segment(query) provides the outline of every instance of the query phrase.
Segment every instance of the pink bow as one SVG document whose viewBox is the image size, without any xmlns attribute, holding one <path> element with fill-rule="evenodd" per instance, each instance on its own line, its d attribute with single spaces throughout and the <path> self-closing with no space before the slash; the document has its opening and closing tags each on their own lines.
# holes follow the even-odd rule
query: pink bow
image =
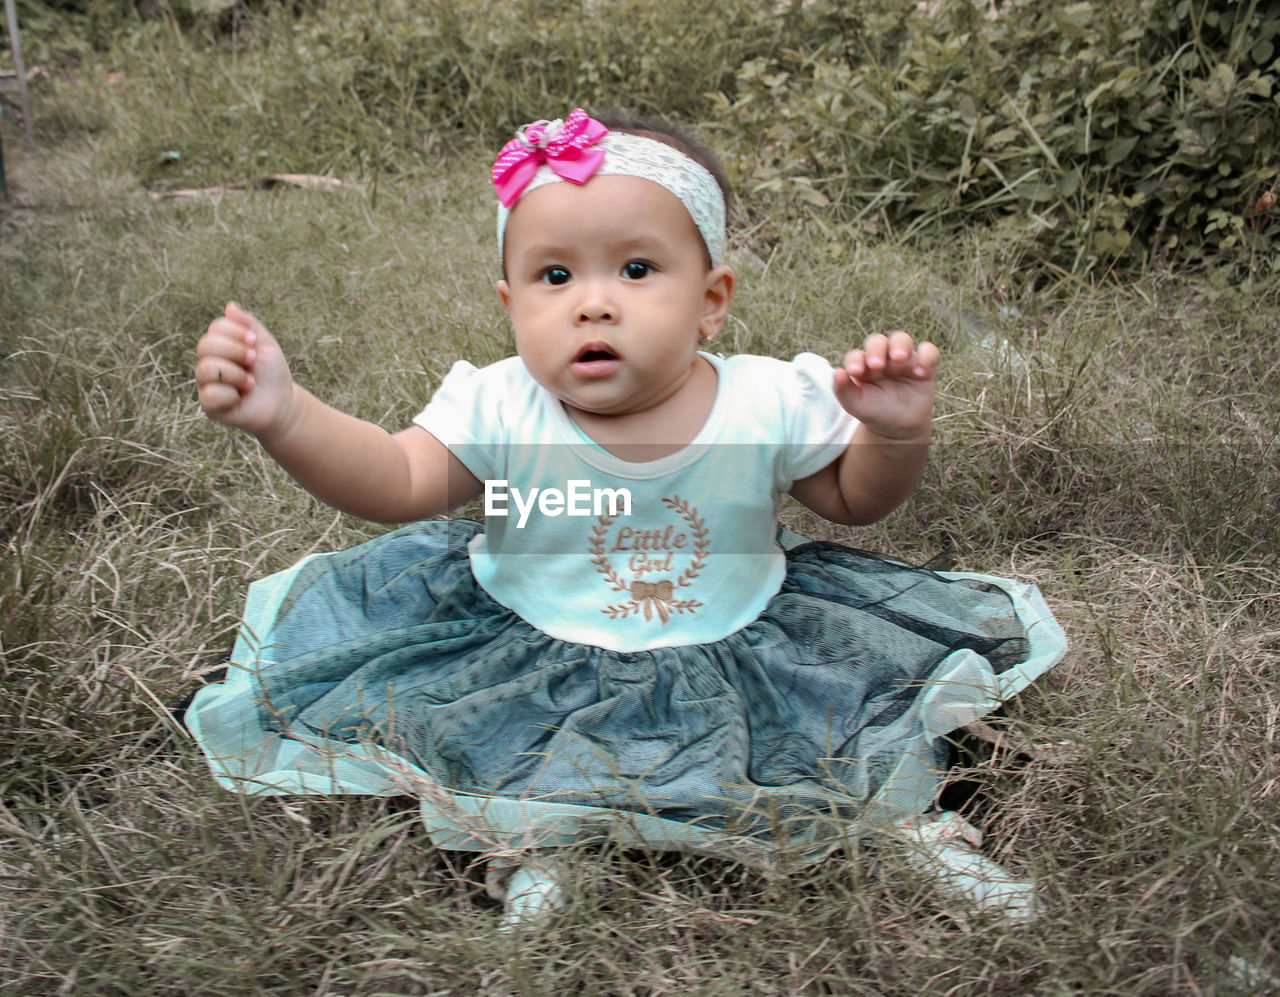
<svg viewBox="0 0 1280 997">
<path fill-rule="evenodd" d="M 541 165 L 545 163 L 560 177 L 577 184 L 584 184 L 599 168 L 605 156 L 604 150 L 592 148 L 608 134 L 608 129 L 579 108 L 574 110 L 565 121 L 538 121 L 522 126 L 515 137 L 503 147 L 492 168 L 492 178 L 502 205 L 508 208 L 517 201 Z"/>
</svg>

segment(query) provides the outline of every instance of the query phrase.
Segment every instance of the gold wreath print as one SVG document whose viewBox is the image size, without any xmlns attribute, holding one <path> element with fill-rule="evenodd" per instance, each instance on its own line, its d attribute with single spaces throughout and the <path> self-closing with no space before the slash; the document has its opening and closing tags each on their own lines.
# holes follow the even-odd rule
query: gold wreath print
<svg viewBox="0 0 1280 997">
<path fill-rule="evenodd" d="M 591 562 L 615 591 L 626 591 L 630 597 L 627 601 L 606 606 L 601 610 L 611 618 L 621 620 L 641 613 L 648 622 L 656 615 L 662 625 L 667 625 L 672 614 L 693 613 L 704 604 L 693 597 L 677 599 L 677 589 L 688 587 L 705 566 L 710 547 L 709 533 L 704 519 L 698 515 L 697 510 L 677 495 L 662 498 L 665 505 L 680 516 L 688 526 L 693 539 L 693 556 L 689 565 L 674 581 L 669 578 L 653 582 L 637 579 L 629 583 L 624 581 L 608 560 L 606 546 L 609 529 L 616 517 L 601 515 L 592 529 L 589 549 L 593 556 Z"/>
</svg>

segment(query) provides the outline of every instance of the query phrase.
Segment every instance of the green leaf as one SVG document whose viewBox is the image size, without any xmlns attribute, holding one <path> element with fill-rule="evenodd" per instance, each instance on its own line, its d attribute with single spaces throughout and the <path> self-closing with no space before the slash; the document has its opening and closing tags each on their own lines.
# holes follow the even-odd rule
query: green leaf
<svg viewBox="0 0 1280 997">
<path fill-rule="evenodd" d="M 797 184 L 794 193 L 795 198 L 801 202 L 815 206 L 822 207 L 829 205 L 829 198 L 820 191 L 807 184 L 802 185 Z"/>
<path fill-rule="evenodd" d="M 1094 14 L 1092 2 L 1079 2 L 1068 6 L 1057 12 L 1054 16 L 1055 25 L 1063 35 L 1073 38 L 1084 38 L 1087 34 Z"/>
<path fill-rule="evenodd" d="M 1269 75 L 1261 77 L 1251 76 L 1246 82 L 1246 91 L 1252 95 L 1264 98 L 1270 98 L 1272 91 L 1272 85 L 1273 77 Z"/>
<path fill-rule="evenodd" d="M 1087 109 L 1091 108 L 1098 98 L 1105 92 L 1115 86 L 1115 79 L 1109 79 L 1098 85 L 1085 96 L 1084 107 Z"/>
<path fill-rule="evenodd" d="M 1109 149 L 1106 163 L 1108 167 L 1113 167 L 1126 159 L 1133 150 L 1141 136 L 1135 135 L 1117 141 Z"/>
<path fill-rule="evenodd" d="M 1054 187 L 1059 197 L 1068 198 L 1074 195 L 1080 187 L 1081 181 L 1081 170 L 1079 166 L 1075 166 L 1065 172 Z"/>
<path fill-rule="evenodd" d="M 1025 200 L 1036 202 L 1041 202 L 1053 200 L 1055 196 L 1055 188 L 1049 184 L 1039 181 L 1033 181 L 1021 184 L 1017 188 L 1018 195 Z"/>
</svg>

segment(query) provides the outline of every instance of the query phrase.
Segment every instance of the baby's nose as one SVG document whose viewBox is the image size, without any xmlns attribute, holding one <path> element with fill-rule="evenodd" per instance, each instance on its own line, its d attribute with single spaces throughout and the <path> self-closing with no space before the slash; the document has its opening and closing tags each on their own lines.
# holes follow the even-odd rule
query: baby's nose
<svg viewBox="0 0 1280 997">
<path fill-rule="evenodd" d="M 580 312 L 579 320 L 583 322 L 602 321 L 611 321 L 613 317 L 612 312 L 607 305 L 593 303 L 582 308 Z"/>
<path fill-rule="evenodd" d="M 583 294 L 578 303 L 579 322 L 604 322 L 613 321 L 617 314 L 617 306 L 604 288 L 597 285 L 586 285 L 583 290 Z"/>
</svg>

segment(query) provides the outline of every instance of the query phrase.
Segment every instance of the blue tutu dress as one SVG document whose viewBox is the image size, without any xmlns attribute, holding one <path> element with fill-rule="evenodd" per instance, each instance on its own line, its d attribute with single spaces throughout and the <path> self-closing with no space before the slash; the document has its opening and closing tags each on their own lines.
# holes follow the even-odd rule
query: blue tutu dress
<svg viewBox="0 0 1280 997">
<path fill-rule="evenodd" d="M 775 530 L 777 504 L 792 483 L 824 467 L 846 447 L 854 428 L 830 393 L 830 366 L 804 354 L 789 364 L 767 358 L 713 359 L 721 386 L 706 425 L 690 445 L 658 462 L 628 465 L 586 438 L 514 359 L 481 370 L 458 364 L 417 422 L 451 447 L 477 479 L 515 482 L 597 480 L 637 489 L 635 516 L 541 517 L 536 525 L 500 518 L 420 522 L 345 551 L 314 556 L 252 585 L 226 681 L 200 689 L 185 717 L 221 785 L 244 793 L 412 795 L 420 800 L 428 832 L 440 847 L 486 850 L 565 844 L 605 833 L 658 848 L 706 851 L 765 861 L 781 843 L 815 857 L 847 837 L 852 821 L 898 820 L 925 812 L 933 802 L 949 752 L 947 735 L 993 710 L 1058 661 L 1066 647 L 1063 633 L 1035 587 L 977 574 L 937 573 Z M 489 443 L 504 433 L 519 445 Z"/>
<path fill-rule="evenodd" d="M 551 638 L 496 602 L 476 583 L 468 561 L 468 544 L 481 525 L 458 520 L 410 525 L 341 553 L 318 555 L 253 584 L 227 681 L 200 689 L 186 716 L 221 785 L 245 793 L 415 795 L 421 800 L 428 830 L 441 847 L 479 849 L 567 844 L 621 822 L 624 835 L 655 847 L 752 855 L 783 841 L 821 852 L 854 818 L 891 819 L 924 812 L 932 804 L 948 755 L 947 735 L 1015 694 L 1062 657 L 1066 639 L 1035 587 L 983 575 L 933 572 L 782 532 L 788 571 L 782 588 L 755 622 L 718 642 L 623 653 Z"/>
</svg>

